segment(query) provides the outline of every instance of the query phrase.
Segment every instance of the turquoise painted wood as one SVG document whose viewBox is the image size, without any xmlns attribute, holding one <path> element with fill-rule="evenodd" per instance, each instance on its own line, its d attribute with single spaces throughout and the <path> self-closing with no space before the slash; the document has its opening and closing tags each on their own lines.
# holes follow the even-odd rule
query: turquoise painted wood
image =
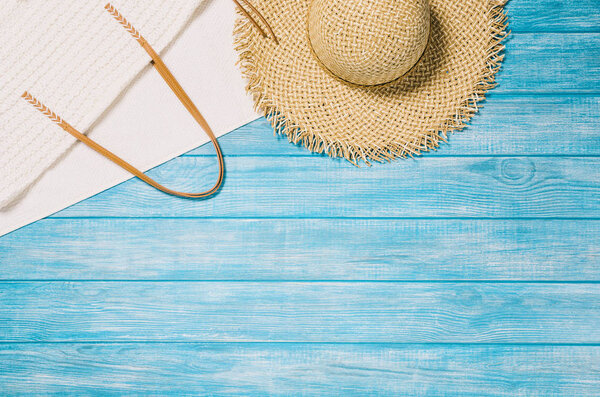
<svg viewBox="0 0 600 397">
<path fill-rule="evenodd" d="M 564 218 L 600 219 L 600 157 L 440 157 L 401 161 L 390 164 L 359 168 L 341 159 L 332 160 L 316 157 L 229 157 L 226 184 L 214 201 L 175 200 L 136 180 L 131 180 L 115 188 L 59 213 L 58 217 L 89 217 L 93 216 L 130 217 L 309 217 L 358 217 L 399 218 L 432 217 L 505 218 L 509 217 Z M 201 181 L 212 182 L 216 169 L 214 159 L 205 157 L 180 157 L 148 173 L 159 181 L 168 181 L 179 190 L 197 190 Z"/>
<path fill-rule="evenodd" d="M 507 283 L 315 282 L 172 282 L 168 281 L 152 282 L 86 282 L 14 282 L 1 285 L 3 305 L 0 309 L 0 340 L 17 342 L 32 341 L 70 342 L 77 341 L 162 341 L 255 342 L 276 341 L 283 342 L 494 343 L 600 343 L 600 284 Z"/>
<path fill-rule="evenodd" d="M 597 0 L 512 0 L 508 5 L 512 30 L 499 83 L 470 127 L 422 158 L 360 168 L 303 150 L 274 135 L 263 118 L 221 138 L 228 168 L 225 186 L 216 199 L 198 202 L 163 196 L 132 180 L 0 239 L 0 394 L 321 395 L 436 395 L 499 396 L 598 395 L 600 376 L 600 11 Z M 184 189 L 210 183 L 215 169 L 210 147 L 202 147 L 151 171 L 156 178 Z"/>
<path fill-rule="evenodd" d="M 537 33 L 546 32 L 599 32 L 600 9 L 596 0 L 540 0 L 536 1 L 524 0 L 510 0 L 507 4 L 506 9 L 510 18 L 510 29 L 514 32 L 533 32 Z"/>
<path fill-rule="evenodd" d="M 113 343 L 21 344 L 0 344 L 0 370 L 3 374 L 5 390 L 25 394 L 112 394 L 280 395 L 452 395 L 479 397 L 483 395 L 530 396 L 565 395 L 596 395 L 600 386 L 597 363 L 600 358 L 600 346 L 514 345 L 475 345 L 264 343 Z"/>
<path fill-rule="evenodd" d="M 600 33 L 524 33 L 520 34 L 515 32 L 508 40 L 507 44 L 512 50 L 507 56 L 503 72 L 497 79 L 499 85 L 495 90 L 495 94 L 530 94 L 535 92 L 539 94 L 562 93 L 598 93 L 597 81 L 600 76 L 600 68 L 596 58 L 600 52 Z"/>
<path fill-rule="evenodd" d="M 276 281 L 294 280 L 317 281 L 322 280 L 431 281 L 466 280 L 600 282 L 600 224 L 599 220 L 423 219 L 206 219 L 202 218 L 174 219 L 63 218 L 43 220 L 0 239 L 0 250 L 5 256 L 4 266 L 0 267 L 0 279 L 7 281 L 40 280 L 167 280 Z M 152 241 L 152 249 L 137 249 L 133 247 L 146 247 Z"/>
</svg>

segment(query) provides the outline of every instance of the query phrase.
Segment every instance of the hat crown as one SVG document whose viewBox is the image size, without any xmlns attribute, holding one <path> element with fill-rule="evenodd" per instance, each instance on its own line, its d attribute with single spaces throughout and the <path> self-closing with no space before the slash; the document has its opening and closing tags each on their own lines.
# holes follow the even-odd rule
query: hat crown
<svg viewBox="0 0 600 397">
<path fill-rule="evenodd" d="M 311 45 L 315 54 L 325 68 L 341 79 L 360 85 L 374 85 L 392 81 L 406 74 L 418 61 L 426 48 L 430 29 L 430 14 L 428 0 L 311 0 L 308 17 L 308 32 Z"/>
</svg>

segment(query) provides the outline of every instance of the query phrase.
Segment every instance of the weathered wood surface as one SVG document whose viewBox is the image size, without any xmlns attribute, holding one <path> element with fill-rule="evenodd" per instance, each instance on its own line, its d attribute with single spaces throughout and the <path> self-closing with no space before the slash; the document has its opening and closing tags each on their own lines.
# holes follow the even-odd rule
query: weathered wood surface
<svg viewBox="0 0 600 397">
<path fill-rule="evenodd" d="M 501 396 L 596 395 L 600 387 L 600 346 L 397 345 L 389 344 L 314 344 L 279 343 L 257 344 L 231 343 L 207 344 L 190 343 L 45 344 L 0 344 L 0 383 L 5 391 L 26 394 L 133 394 L 258 395 L 402 395 Z"/>
<path fill-rule="evenodd" d="M 62 217 L 144 217 L 240 217 L 249 218 L 272 217 L 346 217 L 412 218 L 417 217 L 482 217 L 503 218 L 507 217 L 568 218 L 600 218 L 600 157 L 440 157 L 402 161 L 390 164 L 359 168 L 344 161 L 332 161 L 314 157 L 261 157 L 229 157 L 225 185 L 215 199 L 207 201 L 178 200 L 163 194 L 137 180 L 129 181 L 57 214 Z M 149 173 L 157 180 L 164 181 L 181 190 L 198 190 L 202 180 L 207 185 L 214 180 L 214 161 L 211 157 L 179 157 Z"/>
<path fill-rule="evenodd" d="M 139 219 L 92 218 L 88 219 L 47 219 L 0 239 L 0 280 L 334 280 L 409 280 L 600 281 L 600 221 L 596 220 L 518 220 L 412 219 L 406 220 L 364 219 Z"/>
<path fill-rule="evenodd" d="M 506 10 L 510 19 L 510 29 L 516 32 L 594 32 L 598 33 L 600 30 L 600 10 L 597 0 L 508 0 Z"/>
<path fill-rule="evenodd" d="M 272 341 L 287 342 L 486 343 L 600 343 L 600 283 L 505 283 L 349 282 L 164 282 L 13 282 L 0 284 L 0 342 L 19 341 L 140 341 L 261 342 Z"/>
<path fill-rule="evenodd" d="M 298 394 L 526 396 L 597 395 L 600 388 L 600 12 L 597 0 L 511 0 L 507 6 L 512 34 L 506 42 L 506 59 L 495 89 L 470 127 L 424 158 L 358 169 L 342 161 L 323 158 L 275 137 L 263 118 L 220 139 L 229 165 L 225 187 L 216 199 L 202 202 L 184 201 L 161 195 L 133 180 L 0 239 L 0 394 L 165 394 L 294 395 Z M 157 179 L 195 190 L 212 181 L 215 171 L 210 148 L 202 147 L 151 172 Z"/>
<path fill-rule="evenodd" d="M 503 63 L 502 73 L 498 75 L 497 81 L 500 85 L 495 89 L 494 94 L 534 93 L 543 94 L 566 93 L 599 93 L 597 82 L 600 77 L 600 66 L 597 59 L 600 54 L 600 33 L 589 33 L 585 34 L 573 33 L 537 33 L 519 34 L 515 33 L 507 41 L 506 45 L 510 48 Z"/>
</svg>

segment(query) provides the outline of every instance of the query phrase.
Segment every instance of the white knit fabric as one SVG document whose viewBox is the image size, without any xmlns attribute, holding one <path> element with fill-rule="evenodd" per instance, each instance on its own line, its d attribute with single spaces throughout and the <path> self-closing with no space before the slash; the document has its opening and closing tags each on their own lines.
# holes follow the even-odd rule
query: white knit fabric
<svg viewBox="0 0 600 397">
<path fill-rule="evenodd" d="M 148 55 L 129 34 L 104 8 L 108 0 L 2 0 L 0 6 L 1 19 L 0 28 L 0 207 L 10 204 L 69 148 L 76 141 L 20 97 L 23 92 L 28 91 L 78 129 L 85 132 L 127 86 L 149 61 Z M 182 28 L 202 0 L 113 0 L 112 4 L 132 23 L 157 51 L 163 50 Z"/>
</svg>

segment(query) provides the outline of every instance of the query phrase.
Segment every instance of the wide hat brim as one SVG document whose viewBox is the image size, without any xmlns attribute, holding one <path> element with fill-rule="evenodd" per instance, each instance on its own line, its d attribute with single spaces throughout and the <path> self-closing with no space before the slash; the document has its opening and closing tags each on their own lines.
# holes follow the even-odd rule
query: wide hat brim
<svg viewBox="0 0 600 397">
<path fill-rule="evenodd" d="M 427 48 L 418 63 L 406 74 L 393 82 L 376 86 L 357 86 L 337 78 L 322 66 L 312 52 L 307 31 L 307 19 L 310 0 L 255 0 L 254 5 L 268 20 L 279 40 L 280 44 L 262 36 L 246 18 L 240 17 L 235 26 L 235 39 L 243 74 L 248 80 L 247 90 L 253 95 L 257 109 L 270 120 L 276 132 L 287 136 L 291 142 L 304 145 L 313 152 L 325 153 L 333 157 L 343 157 L 356 164 L 361 161 L 384 161 L 415 154 L 435 148 L 446 139 L 448 133 L 462 128 L 476 112 L 487 90 L 494 86 L 495 75 L 503 58 L 501 41 L 506 37 L 507 24 L 501 0 L 429 0 L 431 12 L 431 30 Z"/>
</svg>

